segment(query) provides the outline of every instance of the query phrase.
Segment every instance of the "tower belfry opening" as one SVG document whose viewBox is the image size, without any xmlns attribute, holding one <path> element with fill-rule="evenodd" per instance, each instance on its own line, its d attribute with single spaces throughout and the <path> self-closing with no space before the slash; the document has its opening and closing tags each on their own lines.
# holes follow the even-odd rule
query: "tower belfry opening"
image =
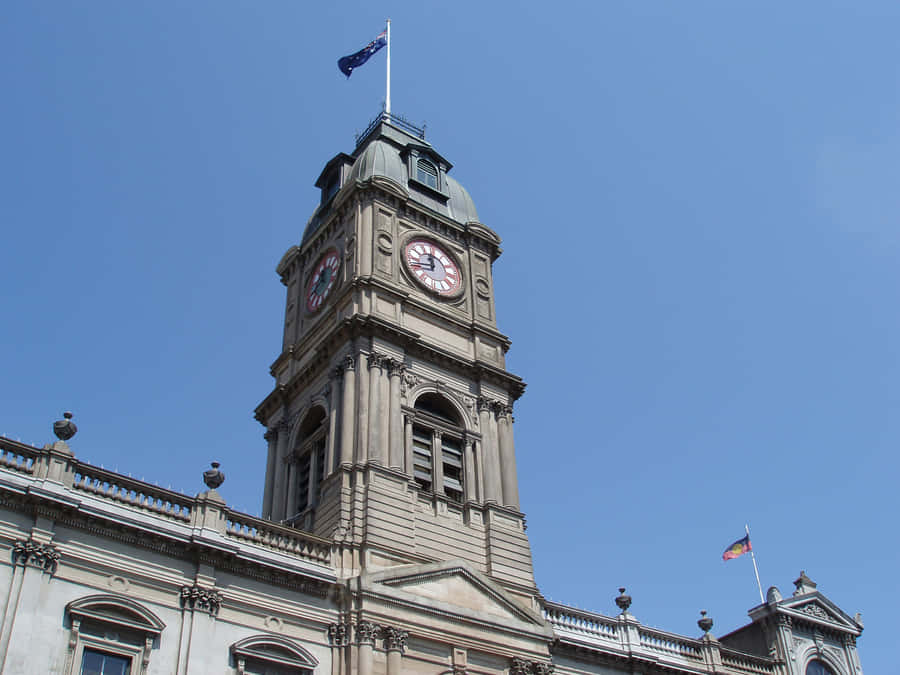
<svg viewBox="0 0 900 675">
<path fill-rule="evenodd" d="M 523 380 L 505 370 L 505 356 L 511 341 L 496 328 L 492 265 L 501 252 L 499 236 L 480 221 L 469 193 L 450 174 L 453 165 L 425 140 L 424 130 L 395 115 L 381 113 L 358 138 L 352 154 L 339 153 L 327 163 L 316 183 L 322 195 L 298 243 L 287 251 L 276 269 L 287 290 L 282 352 L 270 368 L 276 385 L 255 413 L 266 428 L 269 445 L 263 515 L 332 539 L 340 551 L 342 570 L 347 576 L 407 564 L 461 559 L 534 607 L 536 594 L 530 551 L 519 506 L 511 407 L 524 390 Z"/>
</svg>

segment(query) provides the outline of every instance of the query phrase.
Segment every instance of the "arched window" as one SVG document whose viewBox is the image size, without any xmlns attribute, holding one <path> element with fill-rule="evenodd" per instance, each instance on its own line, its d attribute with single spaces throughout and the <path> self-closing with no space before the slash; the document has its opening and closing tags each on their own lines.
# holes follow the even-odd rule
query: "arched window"
<svg viewBox="0 0 900 675">
<path fill-rule="evenodd" d="M 413 425 L 413 478 L 422 490 L 444 495 L 454 502 L 462 503 L 465 497 L 464 478 L 465 474 L 464 457 L 465 434 L 460 416 L 454 407 L 443 397 L 434 393 L 425 393 L 416 400 L 414 407 L 416 413 Z"/>
<path fill-rule="evenodd" d="M 812 660 L 807 666 L 806 671 L 806 675 L 834 675 L 832 670 L 823 662 L 819 660 Z"/>
<path fill-rule="evenodd" d="M 288 503 L 288 517 L 301 514 L 317 503 L 319 487 L 325 475 L 326 469 L 325 465 L 327 440 L 327 416 L 323 407 L 317 406 L 307 413 L 299 428 L 293 458 L 293 474 L 291 480 L 293 487 L 292 503 Z"/>
<path fill-rule="evenodd" d="M 230 649 L 238 675 L 310 675 L 319 662 L 308 651 L 288 639 L 272 635 L 260 635 L 243 639 L 233 644 Z"/>
<path fill-rule="evenodd" d="M 75 675 L 136 675 L 145 672 L 150 661 L 151 652 L 165 626 L 155 614 L 141 605 L 127 598 L 111 595 L 93 595 L 70 602 L 65 609 L 70 626 L 70 648 L 68 673 Z"/>
<path fill-rule="evenodd" d="M 416 166 L 416 177 L 418 181 L 436 190 L 438 189 L 438 173 L 436 168 L 430 161 L 423 159 L 418 159 Z"/>
</svg>

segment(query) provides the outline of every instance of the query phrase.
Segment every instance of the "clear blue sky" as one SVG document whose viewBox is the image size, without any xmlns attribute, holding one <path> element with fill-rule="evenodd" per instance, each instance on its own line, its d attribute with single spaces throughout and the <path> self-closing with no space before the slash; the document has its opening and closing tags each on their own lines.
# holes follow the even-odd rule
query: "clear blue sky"
<svg viewBox="0 0 900 675">
<path fill-rule="evenodd" d="M 6 2 L 0 8 L 0 183 L 3 232 L 0 433 L 40 445 L 51 440 L 51 422 L 70 408 L 81 430 L 71 445 L 80 458 L 193 493 L 209 460 L 218 459 L 229 478 L 221 490 L 232 506 L 259 513 L 266 443 L 251 411 L 271 388 L 268 367 L 279 353 L 284 292 L 273 269 L 284 251 L 298 240 L 318 197 L 312 183 L 331 155 L 353 150 L 353 136 L 379 111 L 383 97 L 384 53 L 346 79 L 337 71 L 336 58 L 361 48 L 393 18 L 393 109 L 428 126 L 428 136 L 476 201 L 482 221 L 503 236 L 505 253 L 495 265 L 499 327 L 514 340 L 507 365 L 530 385 L 515 409 L 520 478 L 539 584 L 548 598 L 611 614 L 617 586 L 627 585 L 639 620 L 694 636 L 699 609 L 708 609 L 720 634 L 739 626 L 758 599 L 749 558 L 722 563 L 721 552 L 750 522 L 764 584 L 788 591 L 802 568 L 848 613 L 863 612 L 862 663 L 867 673 L 900 673 L 894 650 L 900 555 L 897 532 L 900 431 L 900 189 L 900 2 L 570 2 L 505 4 L 481 2 L 127 2 L 84 2 Z"/>
</svg>

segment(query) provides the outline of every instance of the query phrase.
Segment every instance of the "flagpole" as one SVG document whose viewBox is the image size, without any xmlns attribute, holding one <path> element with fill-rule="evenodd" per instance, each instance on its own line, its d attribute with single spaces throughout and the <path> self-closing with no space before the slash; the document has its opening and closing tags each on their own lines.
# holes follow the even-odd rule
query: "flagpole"
<svg viewBox="0 0 900 675">
<path fill-rule="evenodd" d="M 750 548 L 751 558 L 753 562 L 754 569 L 759 592 L 761 603 L 765 603 L 763 592 L 761 586 L 757 563 L 752 547 L 752 542 Z M 750 543 L 750 534 L 749 525 L 745 523 L 745 529 L 748 541 Z"/>
<path fill-rule="evenodd" d="M 387 26 L 386 28 L 387 56 L 386 61 L 387 65 L 386 76 L 386 87 L 385 110 L 386 115 L 390 116 L 391 112 L 390 85 L 390 69 L 391 41 L 390 32 L 391 22 L 389 17 L 386 22 Z"/>
</svg>

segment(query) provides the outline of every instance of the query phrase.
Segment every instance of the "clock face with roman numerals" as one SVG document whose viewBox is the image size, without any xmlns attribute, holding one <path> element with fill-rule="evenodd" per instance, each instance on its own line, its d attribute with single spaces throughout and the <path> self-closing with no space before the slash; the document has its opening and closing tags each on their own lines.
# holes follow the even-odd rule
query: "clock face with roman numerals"
<svg viewBox="0 0 900 675">
<path fill-rule="evenodd" d="M 452 257 L 439 246 L 428 240 L 422 239 L 413 239 L 406 245 L 405 254 L 406 263 L 410 271 L 420 284 L 436 294 L 446 296 L 455 294 L 461 287 L 461 276 L 458 265 Z"/>
<path fill-rule="evenodd" d="M 311 313 L 319 310 L 335 284 L 337 280 L 337 275 L 340 265 L 340 256 L 337 250 L 333 248 L 327 251 L 321 258 L 314 271 L 307 290 L 306 299 L 306 308 Z"/>
</svg>

